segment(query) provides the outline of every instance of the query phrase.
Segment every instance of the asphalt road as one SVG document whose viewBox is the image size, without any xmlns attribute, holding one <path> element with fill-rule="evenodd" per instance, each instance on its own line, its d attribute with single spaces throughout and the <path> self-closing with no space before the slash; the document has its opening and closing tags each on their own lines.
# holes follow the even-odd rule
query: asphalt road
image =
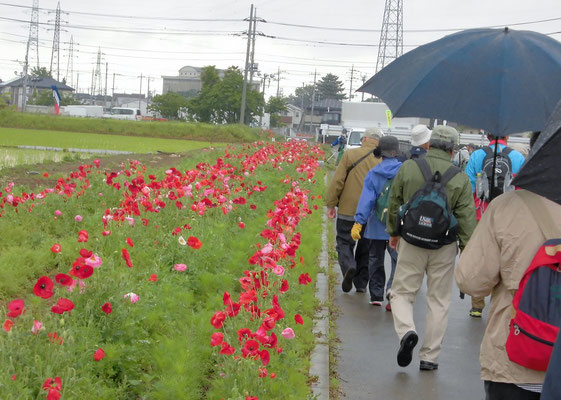
<svg viewBox="0 0 561 400">
<path fill-rule="evenodd" d="M 468 295 L 464 301 L 459 298 L 459 292 L 455 284 L 449 313 L 448 324 L 437 371 L 420 371 L 418 352 L 423 339 L 426 306 L 425 299 L 426 282 L 418 296 L 414 309 L 414 316 L 419 338 L 412 362 L 408 367 L 402 368 L 397 365 L 396 357 L 399 346 L 398 339 L 393 327 L 392 315 L 382 307 L 371 306 L 368 302 L 370 296 L 366 293 L 356 293 L 354 287 L 350 293 L 343 293 L 339 282 L 335 291 L 335 303 L 339 306 L 341 313 L 337 321 L 337 333 L 340 340 L 338 370 L 343 398 L 355 400 L 407 400 L 411 399 L 444 400 L 477 400 L 484 399 L 483 383 L 480 378 L 479 351 L 480 343 L 485 329 L 486 309 L 482 319 L 475 319 L 468 316 L 471 303 Z M 386 273 L 389 277 L 389 256 L 386 252 Z M 339 271 L 339 265 L 334 266 Z"/>
</svg>

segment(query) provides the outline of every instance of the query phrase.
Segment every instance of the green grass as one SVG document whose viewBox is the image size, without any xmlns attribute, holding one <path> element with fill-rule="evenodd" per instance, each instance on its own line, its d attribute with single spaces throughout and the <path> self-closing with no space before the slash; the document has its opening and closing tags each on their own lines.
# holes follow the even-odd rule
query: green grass
<svg viewBox="0 0 561 400">
<path fill-rule="evenodd" d="M 12 110 L 0 110 L 0 127 L 58 131 L 110 134 L 130 136 L 155 137 L 173 139 L 183 139 L 220 142 L 252 142 L 263 138 L 259 129 L 236 124 L 232 125 L 217 125 L 171 121 L 163 122 L 131 121 L 95 118 L 81 118 L 45 115 L 25 114 L 19 113 Z"/>
<path fill-rule="evenodd" d="M 22 165 L 29 165 L 48 162 L 56 162 L 77 160 L 84 159 L 91 157 L 91 154 L 85 153 L 73 153 L 38 150 L 34 150 L 7 148 L 0 148 L 0 170 L 4 168 L 11 168 Z"/>
<path fill-rule="evenodd" d="M 111 135 L 40 130 L 17 129 L 11 128 L 0 128 L 0 146 L 17 146 L 21 145 L 34 146 L 57 147 L 66 149 L 71 148 L 127 151 L 137 153 L 146 153 L 159 151 L 170 152 L 184 152 L 195 149 L 207 147 L 211 144 L 208 142 L 147 137 L 145 138 L 117 135 Z"/>
</svg>

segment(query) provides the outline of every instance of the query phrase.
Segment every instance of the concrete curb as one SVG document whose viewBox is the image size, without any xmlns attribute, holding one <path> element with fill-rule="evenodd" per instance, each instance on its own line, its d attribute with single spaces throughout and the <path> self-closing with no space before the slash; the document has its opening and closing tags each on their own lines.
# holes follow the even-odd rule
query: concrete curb
<svg viewBox="0 0 561 400">
<path fill-rule="evenodd" d="M 316 337 L 316 344 L 311 357 L 311 362 L 309 374 L 318 378 L 311 385 L 314 398 L 318 400 L 329 400 L 329 386 L 330 382 L 329 375 L 329 333 L 328 284 L 328 269 L 329 265 L 328 254 L 328 237 L 327 233 L 328 219 L 324 208 L 323 220 L 322 239 L 322 248 L 319 259 L 321 271 L 317 276 L 316 281 L 316 296 L 321 303 L 321 307 L 314 319 L 314 327 L 313 332 Z"/>
</svg>

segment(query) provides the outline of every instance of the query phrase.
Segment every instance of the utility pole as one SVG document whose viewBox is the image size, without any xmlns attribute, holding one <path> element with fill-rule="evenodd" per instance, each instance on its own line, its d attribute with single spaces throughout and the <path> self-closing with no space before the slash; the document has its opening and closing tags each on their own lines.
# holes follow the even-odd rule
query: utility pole
<svg viewBox="0 0 561 400">
<path fill-rule="evenodd" d="M 142 88 L 143 79 L 143 75 L 141 72 L 140 79 L 140 87 L 139 100 L 138 107 L 139 109 L 141 108 L 141 104 Z"/>
<path fill-rule="evenodd" d="M 366 75 L 363 75 L 362 77 L 362 81 L 363 85 L 365 84 L 366 80 Z M 364 92 L 362 92 L 362 97 L 361 101 L 364 102 Z"/>
<path fill-rule="evenodd" d="M 95 69 L 92 69 L 92 80 L 90 93 L 92 98 L 92 105 L 93 103 L 93 99 L 95 87 L 94 88 L 95 76 Z"/>
<path fill-rule="evenodd" d="M 92 86 L 93 87 L 92 92 L 94 96 L 97 88 L 97 94 L 102 95 L 103 91 L 102 82 L 101 61 L 102 56 L 101 49 L 99 47 L 97 55 L 97 59 L 95 71 L 95 75 Z"/>
<path fill-rule="evenodd" d="M 60 3 L 59 1 L 56 9 L 55 26 L 53 40 L 51 59 L 50 66 L 50 72 L 54 77 L 53 71 L 53 67 L 56 68 L 56 80 L 59 81 L 60 79 L 60 32 L 61 14 Z"/>
<path fill-rule="evenodd" d="M 39 67 L 39 41 L 38 37 L 39 25 L 39 0 L 33 0 L 32 12 L 30 22 L 30 27 L 24 66 L 23 77 L 22 112 L 26 112 L 27 98 L 27 91 L 29 83 L 29 68 L 31 53 L 36 52 L 36 59 L 38 69 Z"/>
<path fill-rule="evenodd" d="M 257 11 L 255 7 L 254 12 L 253 22 L 252 37 L 252 42 L 251 59 L 250 80 L 250 90 L 252 89 L 253 83 L 253 76 L 257 69 L 255 66 L 254 60 L 255 54 L 255 49 L 256 31 L 257 19 L 256 15 Z"/>
<path fill-rule="evenodd" d="M 115 92 L 115 73 L 113 73 L 113 77 L 112 90 L 111 104 L 111 108 L 113 108 Z"/>
<path fill-rule="evenodd" d="M 71 36 L 69 44 L 69 52 L 67 65 L 66 74 L 66 81 L 72 88 L 74 85 L 74 76 L 73 72 L 74 66 L 73 61 L 74 57 L 73 52 L 74 54 L 74 45 L 73 36 Z"/>
<path fill-rule="evenodd" d="M 277 78 L 277 92 L 276 96 L 279 97 L 280 95 L 280 79 L 281 73 L 280 66 L 278 67 Z"/>
<path fill-rule="evenodd" d="M 247 44 L 245 65 L 244 72 L 244 79 L 242 91 L 242 95 L 240 115 L 240 124 L 245 124 L 245 114 L 247 91 L 247 86 L 249 63 L 250 58 L 251 38 L 252 35 L 254 6 L 251 4 L 250 12 L 249 25 L 247 36 L 248 43 Z"/>
<path fill-rule="evenodd" d="M 266 81 L 269 76 L 268 74 L 264 74 L 263 79 L 262 90 L 263 98 L 265 94 L 265 89 Z M 261 129 L 262 125 L 262 120 L 263 116 L 262 113 L 259 117 L 259 126 Z M 263 111 L 264 113 L 264 110 Z"/>
<path fill-rule="evenodd" d="M 79 91 L 79 72 L 77 73 L 76 86 L 76 93 L 80 92 Z"/>
<path fill-rule="evenodd" d="M 353 63 L 351 70 L 350 87 L 349 97 L 349 101 L 352 101 L 352 91 L 353 87 L 354 73 L 354 65 Z"/>
<path fill-rule="evenodd" d="M 108 76 L 108 62 L 106 62 L 106 68 L 105 81 L 104 98 L 104 108 L 106 108 L 107 102 L 107 98 L 106 100 L 107 94 Z"/>
<path fill-rule="evenodd" d="M 313 126 L 314 108 L 315 98 L 316 82 L 317 74 L 317 70 L 315 70 L 314 73 L 314 79 L 312 95 L 311 111 L 310 126 L 310 133 L 312 133 Z"/>
</svg>

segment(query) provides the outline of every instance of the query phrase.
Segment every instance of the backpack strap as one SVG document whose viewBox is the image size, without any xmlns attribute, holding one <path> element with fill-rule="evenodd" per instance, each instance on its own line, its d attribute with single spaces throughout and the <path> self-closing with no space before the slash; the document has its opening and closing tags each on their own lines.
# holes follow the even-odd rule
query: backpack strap
<svg viewBox="0 0 561 400">
<path fill-rule="evenodd" d="M 513 150 L 513 149 L 509 147 L 505 147 L 501 152 L 502 153 L 506 156 L 508 156 Z"/>
<path fill-rule="evenodd" d="M 424 157 L 422 158 L 417 158 L 413 159 L 416 163 L 421 171 L 422 174 L 426 182 L 428 182 L 432 181 L 433 175 L 432 173 L 429 165 L 425 158 Z"/>
<path fill-rule="evenodd" d="M 360 163 L 370 155 L 372 154 L 373 156 L 374 151 L 369 151 L 368 153 L 356 161 L 347 169 L 346 174 L 344 181 L 343 186 L 345 185 L 350 172 Z"/>
<path fill-rule="evenodd" d="M 489 157 L 493 157 L 494 155 L 494 153 L 493 148 L 492 150 L 490 146 L 486 146 L 481 149 L 485 152 L 486 155 L 485 158 Z"/>
<path fill-rule="evenodd" d="M 534 219 L 537 223 L 545 237 L 548 240 L 561 237 L 561 230 L 554 222 L 549 213 L 543 204 L 539 196 L 525 190 L 517 190 L 515 192 L 528 208 L 531 212 Z"/>
<path fill-rule="evenodd" d="M 456 175 L 461 171 L 461 169 L 453 165 L 446 170 L 446 171 L 443 175 L 440 182 L 443 188 L 444 187 L 445 187 L 448 182 Z"/>
</svg>

